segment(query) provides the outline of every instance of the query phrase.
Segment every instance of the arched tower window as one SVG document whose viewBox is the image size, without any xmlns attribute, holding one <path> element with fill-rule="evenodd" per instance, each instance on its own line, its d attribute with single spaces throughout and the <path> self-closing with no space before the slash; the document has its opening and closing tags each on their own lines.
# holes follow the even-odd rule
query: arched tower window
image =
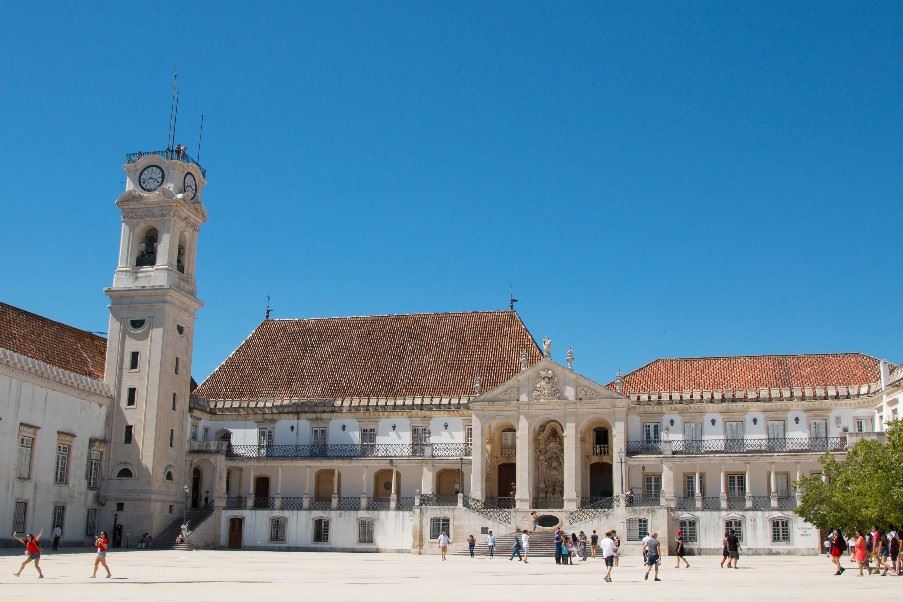
<svg viewBox="0 0 903 602">
<path fill-rule="evenodd" d="M 158 237 L 158 231 L 154 228 L 150 228 L 143 236 L 135 263 L 136 267 L 153 266 L 156 264 L 156 260 Z"/>
<path fill-rule="evenodd" d="M 187 246 L 186 241 L 184 234 L 179 238 L 179 243 L 177 251 L 177 257 L 176 264 L 177 270 L 181 273 L 185 273 L 186 253 Z"/>
</svg>

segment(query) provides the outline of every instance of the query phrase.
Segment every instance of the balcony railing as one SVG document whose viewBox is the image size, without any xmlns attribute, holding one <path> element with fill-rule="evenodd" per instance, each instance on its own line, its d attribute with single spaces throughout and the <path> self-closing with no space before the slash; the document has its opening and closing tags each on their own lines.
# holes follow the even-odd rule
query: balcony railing
<svg viewBox="0 0 903 602">
<path fill-rule="evenodd" d="M 247 498 L 243 496 L 233 496 L 226 498 L 225 507 L 227 509 L 241 509 L 247 507 Z"/>
<path fill-rule="evenodd" d="M 594 444 L 592 450 L 592 456 L 609 456 L 609 444 Z"/>
<path fill-rule="evenodd" d="M 646 507 L 659 506 L 661 501 L 661 496 L 657 494 L 655 495 L 646 495 L 629 492 L 625 493 L 625 505 L 629 507 Z"/>
<path fill-rule="evenodd" d="M 672 454 L 709 454 L 782 453 L 844 451 L 847 446 L 846 437 L 827 437 L 821 438 L 799 437 L 791 437 L 782 439 L 756 438 L 728 439 L 720 438 L 690 440 L 676 439 L 664 443 L 660 440 L 642 441 L 628 441 L 626 452 L 630 455 L 659 455 L 663 453 L 663 447 L 670 445 Z"/>
<path fill-rule="evenodd" d="M 189 452 L 196 453 L 223 453 L 228 451 L 229 442 L 220 440 L 212 441 L 203 441 L 189 440 Z"/>
<path fill-rule="evenodd" d="M 377 444 L 291 445 L 229 445 L 225 452 L 230 459 L 297 458 L 393 458 L 418 457 L 449 458 L 470 457 L 472 445 L 461 443 L 406 444 Z"/>
<path fill-rule="evenodd" d="M 128 164 L 136 162 L 145 156 L 156 155 L 165 160 L 176 160 L 191 165 L 195 165 L 200 169 L 202 174 L 206 177 L 206 171 L 196 160 L 191 157 L 181 148 L 171 149 L 152 151 L 140 151 L 126 154 L 126 163 Z"/>
<path fill-rule="evenodd" d="M 516 458 L 516 446 L 502 446 L 500 449 L 500 458 Z"/>
</svg>

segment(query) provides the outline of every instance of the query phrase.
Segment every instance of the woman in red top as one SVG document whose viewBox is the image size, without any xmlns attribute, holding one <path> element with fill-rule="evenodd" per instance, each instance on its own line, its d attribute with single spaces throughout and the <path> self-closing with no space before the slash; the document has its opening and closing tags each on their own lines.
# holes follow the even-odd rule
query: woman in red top
<svg viewBox="0 0 903 602">
<path fill-rule="evenodd" d="M 843 536 L 838 529 L 835 529 L 830 538 L 830 555 L 833 563 L 837 569 L 834 575 L 840 575 L 846 570 L 841 566 L 840 559 L 843 554 L 845 542 Z"/>
<path fill-rule="evenodd" d="M 37 535 L 27 534 L 24 540 L 18 537 L 18 533 L 14 531 L 13 536 L 14 539 L 25 546 L 27 557 L 22 563 L 18 572 L 14 573 L 15 576 L 19 577 L 22 571 L 28 563 L 34 561 L 34 565 L 39 575 L 39 578 L 45 578 L 39 565 L 40 555 L 40 549 L 39 540 L 43 534 L 43 529 Z"/>
<path fill-rule="evenodd" d="M 859 571 L 859 576 L 863 576 L 863 569 L 867 556 L 865 539 L 860 529 L 855 530 L 855 538 L 856 542 L 855 549 L 855 558 L 857 562 Z"/>
<path fill-rule="evenodd" d="M 98 566 L 101 565 L 106 569 L 108 579 L 112 575 L 105 559 L 106 555 L 106 551 L 109 545 L 109 541 L 106 532 L 101 530 L 100 534 L 95 537 L 95 545 L 97 549 L 97 554 L 94 565 L 94 570 L 91 578 L 96 578 Z"/>
</svg>

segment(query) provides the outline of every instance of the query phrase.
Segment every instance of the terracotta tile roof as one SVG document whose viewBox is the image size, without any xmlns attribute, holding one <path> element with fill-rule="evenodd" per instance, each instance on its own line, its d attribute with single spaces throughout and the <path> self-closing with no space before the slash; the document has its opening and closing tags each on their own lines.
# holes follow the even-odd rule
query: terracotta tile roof
<svg viewBox="0 0 903 602">
<path fill-rule="evenodd" d="M 0 303 L 0 347 L 77 374 L 100 380 L 104 377 L 106 347 L 107 339 L 4 303 Z"/>
<path fill-rule="evenodd" d="M 519 371 L 519 353 L 525 349 L 530 366 L 541 360 L 541 351 L 515 311 L 485 311 L 481 312 L 421 314 L 263 321 L 251 334 L 196 390 L 195 395 L 210 400 L 301 399 L 337 399 L 351 397 L 473 396 L 475 375 L 480 377 L 482 390 L 487 391 L 506 381 Z"/>
<path fill-rule="evenodd" d="M 702 391 L 753 390 L 765 388 L 820 387 L 870 384 L 879 380 L 879 359 L 860 353 L 837 353 L 833 354 L 777 355 L 657 359 L 623 377 L 622 394 L 629 394 L 677 391 Z M 615 382 L 608 384 L 609 388 L 615 389 Z"/>
</svg>

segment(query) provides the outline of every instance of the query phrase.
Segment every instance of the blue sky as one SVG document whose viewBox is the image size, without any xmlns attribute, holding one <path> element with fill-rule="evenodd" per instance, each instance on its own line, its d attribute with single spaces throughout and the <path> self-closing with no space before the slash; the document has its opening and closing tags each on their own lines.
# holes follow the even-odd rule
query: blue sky
<svg viewBox="0 0 903 602">
<path fill-rule="evenodd" d="M 132 3 L 109 8 L 101 4 L 15 3 L 0 0 L 0 114 L 4 149 L 0 172 L 4 251 L 0 256 L 0 299 L 88 330 L 107 330 L 106 296 L 117 257 L 119 215 L 113 203 L 123 189 L 123 153 L 166 146 L 171 71 L 178 66 L 181 97 L 177 139 L 196 154 L 199 114 L 206 114 L 201 161 L 209 172 L 205 200 L 211 218 L 201 231 L 197 284 L 205 306 L 198 315 L 193 373 L 200 381 L 262 320 L 268 293 L 277 318 L 505 308 L 511 282 L 522 317 L 537 339 L 550 335 L 558 359 L 573 345 L 577 369 L 602 383 L 658 357 L 859 351 L 903 363 L 900 328 L 903 168 L 903 4 L 890 2 L 406 3 Z"/>
</svg>

